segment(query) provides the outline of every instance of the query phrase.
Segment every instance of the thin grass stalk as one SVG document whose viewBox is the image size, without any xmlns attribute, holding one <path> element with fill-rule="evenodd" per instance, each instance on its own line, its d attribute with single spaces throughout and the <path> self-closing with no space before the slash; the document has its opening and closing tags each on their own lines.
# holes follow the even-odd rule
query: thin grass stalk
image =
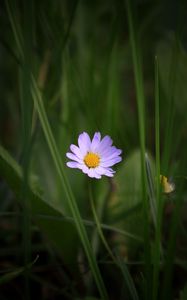
<svg viewBox="0 0 187 300">
<path fill-rule="evenodd" d="M 90 183 L 89 186 L 89 195 L 91 208 L 94 218 L 98 233 L 99 237 L 100 237 L 103 244 L 105 248 L 114 262 L 116 261 L 116 259 L 109 246 L 102 231 L 101 223 L 100 223 L 95 206 L 94 202 L 92 189 L 91 186 L 91 182 L 88 183 Z"/>
<path fill-rule="evenodd" d="M 148 216 L 149 208 L 147 196 L 146 178 L 145 159 L 145 112 L 144 114 L 145 108 L 145 104 L 143 84 L 143 78 L 141 65 L 140 60 L 140 51 L 138 41 L 135 30 L 133 17 L 132 16 L 132 11 L 130 1 L 126 0 L 126 5 L 130 37 L 134 69 L 136 90 L 137 99 L 138 115 L 139 133 L 141 153 L 141 165 L 142 177 L 141 175 L 142 183 L 142 198 L 143 204 L 144 226 L 144 240 L 145 254 L 144 252 L 146 278 L 145 297 L 147 300 L 150 299 L 151 283 L 150 279 L 151 269 L 150 261 L 151 261 L 150 257 L 149 234 L 149 221 Z"/>
<path fill-rule="evenodd" d="M 169 73 L 168 84 L 167 88 L 169 92 L 168 97 L 169 104 L 167 106 L 167 112 L 166 127 L 165 138 L 163 156 L 163 170 L 166 175 L 168 171 L 168 167 L 171 153 L 170 152 L 171 147 L 173 130 L 174 122 L 175 111 L 174 106 L 175 94 L 176 86 L 177 70 L 179 55 L 179 42 L 177 36 L 175 36 L 175 40 L 172 51 L 171 58 L 171 63 Z"/>
<path fill-rule="evenodd" d="M 145 156 L 146 168 L 147 179 L 148 191 L 150 204 L 150 208 L 154 225 L 156 231 L 157 225 L 157 205 L 155 195 L 155 190 L 154 186 L 153 175 L 151 171 L 150 161 L 147 152 Z"/>
<path fill-rule="evenodd" d="M 159 280 L 160 259 L 161 249 L 161 231 L 162 223 L 163 205 L 161 201 L 161 194 L 160 173 L 160 107 L 159 86 L 159 69 L 158 60 L 156 56 L 155 61 L 155 144 L 156 166 L 156 192 L 157 214 L 157 222 L 155 238 L 154 252 L 153 269 L 153 287 L 152 300 L 156 300 L 158 296 Z"/>
<path fill-rule="evenodd" d="M 40 92 L 37 87 L 37 85 L 34 78 L 32 76 L 32 82 L 33 86 L 32 93 L 36 109 L 38 113 L 49 148 L 53 159 L 63 187 L 68 200 L 70 209 L 76 225 L 77 229 L 79 235 L 85 251 L 94 278 L 102 299 L 108 299 L 107 293 L 97 264 L 97 262 L 92 250 L 84 225 L 79 212 L 78 207 L 69 183 L 65 174 L 64 169 L 64 165 L 62 159 L 60 155 L 50 127 L 42 100 Z"/>
<path fill-rule="evenodd" d="M 24 56 L 23 49 L 23 40 L 22 35 L 19 29 L 17 19 L 16 21 L 15 17 L 12 12 L 14 9 L 11 5 L 9 1 L 5 1 L 6 7 L 8 14 L 9 19 L 11 24 L 11 27 L 13 31 L 14 36 L 18 50 L 20 56 L 22 60 Z"/>
</svg>

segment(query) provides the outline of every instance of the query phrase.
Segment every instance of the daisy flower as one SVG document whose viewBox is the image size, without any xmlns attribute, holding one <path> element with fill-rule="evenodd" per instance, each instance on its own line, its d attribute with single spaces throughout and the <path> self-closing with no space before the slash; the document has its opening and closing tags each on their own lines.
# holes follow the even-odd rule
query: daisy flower
<svg viewBox="0 0 187 300">
<path fill-rule="evenodd" d="M 66 153 L 67 157 L 73 161 L 67 162 L 67 166 L 71 168 L 76 168 L 81 169 L 83 173 L 87 174 L 89 177 L 94 178 L 100 179 L 102 175 L 109 176 L 107 177 L 112 177 L 115 172 L 111 167 L 122 160 L 121 156 L 122 150 L 118 149 L 114 146 L 112 146 L 113 140 L 107 135 L 102 140 L 100 132 L 96 132 L 91 140 L 89 136 L 85 131 L 79 135 L 78 140 L 78 146 L 71 144 L 70 147 L 71 152 Z"/>
</svg>

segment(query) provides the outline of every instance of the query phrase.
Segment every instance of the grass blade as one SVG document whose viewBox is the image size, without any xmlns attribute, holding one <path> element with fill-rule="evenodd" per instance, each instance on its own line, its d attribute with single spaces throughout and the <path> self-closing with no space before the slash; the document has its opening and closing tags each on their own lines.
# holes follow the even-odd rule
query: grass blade
<svg viewBox="0 0 187 300">
<path fill-rule="evenodd" d="M 70 209 L 73 217 L 75 221 L 76 227 L 82 243 L 95 280 L 97 286 L 101 296 L 104 299 L 108 299 L 107 293 L 97 264 L 96 259 L 93 253 L 90 242 L 87 235 L 83 222 L 80 215 L 79 210 L 70 186 L 64 171 L 64 165 L 62 159 L 60 155 L 49 124 L 42 100 L 40 92 L 37 87 L 37 85 L 34 78 L 32 76 L 32 83 L 33 85 L 32 94 L 35 106 L 39 116 L 40 121 L 42 125 L 45 136 L 56 168 L 68 200 Z"/>
<path fill-rule="evenodd" d="M 150 163 L 149 158 L 147 152 L 145 156 L 146 168 L 147 180 L 148 184 L 148 188 L 150 203 L 151 212 L 153 221 L 156 230 L 157 226 L 157 205 L 155 197 L 155 192 L 153 179 L 153 175 L 152 175 Z"/>
<path fill-rule="evenodd" d="M 154 249 L 153 270 L 153 288 L 152 299 L 156 300 L 158 296 L 159 279 L 160 259 L 161 254 L 162 256 L 161 235 L 162 219 L 163 209 L 163 205 L 161 197 L 160 173 L 160 107 L 159 86 L 159 69 L 157 57 L 155 59 L 155 142 L 156 164 L 156 199 L 157 217 L 156 219 L 157 221 L 155 241 Z"/>
<path fill-rule="evenodd" d="M 150 299 L 151 284 L 150 279 L 151 269 L 150 260 L 151 262 L 150 255 L 149 232 L 149 218 L 148 216 L 149 208 L 147 196 L 146 178 L 145 159 L 145 104 L 143 82 L 143 78 L 141 65 L 140 54 L 140 49 L 137 36 L 136 35 L 134 25 L 134 20 L 132 16 L 132 10 L 131 5 L 129 0 L 126 0 L 126 6 L 128 22 L 129 25 L 130 39 L 131 44 L 133 61 L 135 80 L 136 89 L 136 93 L 138 112 L 138 117 L 139 133 L 141 153 L 141 160 L 142 182 L 142 199 L 143 203 L 144 225 L 144 236 L 145 258 L 145 263 L 146 281 L 147 283 L 145 287 L 145 297 L 147 300 Z"/>
</svg>

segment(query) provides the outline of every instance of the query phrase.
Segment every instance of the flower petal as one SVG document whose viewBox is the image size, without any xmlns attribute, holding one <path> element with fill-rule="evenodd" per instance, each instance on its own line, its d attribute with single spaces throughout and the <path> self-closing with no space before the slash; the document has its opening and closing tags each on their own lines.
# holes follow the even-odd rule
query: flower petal
<svg viewBox="0 0 187 300">
<path fill-rule="evenodd" d="M 83 133 L 79 135 L 78 140 L 78 144 L 81 152 L 84 156 L 87 152 L 89 152 L 91 144 L 91 141 L 89 135 L 85 132 L 83 132 Z"/>
<path fill-rule="evenodd" d="M 79 147 L 73 144 L 71 144 L 70 147 L 70 149 L 73 153 L 74 154 L 81 159 L 83 158 L 83 156 L 82 152 L 81 152 Z"/>
<path fill-rule="evenodd" d="M 85 165 L 83 164 L 81 168 L 81 170 L 84 172 L 82 173 L 88 174 L 89 170 L 89 168 Z"/>
<path fill-rule="evenodd" d="M 99 166 L 100 167 L 98 167 L 94 170 L 98 173 L 96 174 L 105 175 L 106 175 L 110 173 L 111 174 L 115 173 L 115 171 L 113 169 L 109 168 L 107 168 Z"/>
<path fill-rule="evenodd" d="M 110 147 L 108 151 L 104 152 L 103 151 L 102 157 L 102 161 L 105 161 L 113 158 L 119 156 L 122 152 L 122 150 L 121 149 L 117 149 L 117 148 L 113 146 L 114 147 Z"/>
<path fill-rule="evenodd" d="M 66 156 L 70 159 L 80 163 L 83 163 L 83 161 L 75 155 L 69 152 L 65 154 L 67 155 Z"/>
<path fill-rule="evenodd" d="M 88 176 L 92 178 L 95 178 L 100 179 L 101 177 L 101 176 L 99 173 L 98 175 L 94 168 L 90 168 L 88 172 Z"/>
<path fill-rule="evenodd" d="M 107 135 L 107 136 L 104 137 L 101 141 L 97 148 L 97 150 L 100 154 L 104 154 L 103 153 L 107 148 L 111 146 L 113 142 L 111 138 Z"/>
<path fill-rule="evenodd" d="M 122 160 L 123 159 L 119 156 L 118 156 L 114 158 L 113 158 L 103 162 L 104 161 L 101 161 L 100 166 L 105 167 L 109 167 L 114 165 Z"/>
<path fill-rule="evenodd" d="M 71 162 L 67 162 L 66 165 L 71 168 L 76 168 L 81 169 L 81 165 L 77 162 L 74 162 L 70 161 Z"/>
<path fill-rule="evenodd" d="M 101 136 L 100 132 L 96 132 L 94 135 L 94 136 L 91 143 L 90 151 L 93 152 L 96 150 L 100 143 Z"/>
<path fill-rule="evenodd" d="M 105 174 L 105 176 L 112 177 L 115 175 L 111 172 L 107 170 Z"/>
</svg>

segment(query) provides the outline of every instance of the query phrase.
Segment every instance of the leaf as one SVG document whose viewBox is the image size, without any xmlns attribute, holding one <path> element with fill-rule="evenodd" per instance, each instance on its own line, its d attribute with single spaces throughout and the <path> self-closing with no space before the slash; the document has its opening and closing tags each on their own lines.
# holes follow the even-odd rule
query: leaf
<svg viewBox="0 0 187 300">
<path fill-rule="evenodd" d="M 76 263 L 77 249 L 78 245 L 79 245 L 77 233 L 73 224 L 72 224 L 67 221 L 61 222 L 60 220 L 50 219 L 39 218 L 35 219 L 37 223 L 50 240 L 55 246 L 58 251 L 63 257 L 64 261 L 67 263 Z M 19 201 L 20 204 L 22 204 L 21 198 L 22 192 L 22 185 L 23 181 L 22 174 L 22 170 L 15 160 L 14 160 L 2 146 L 0 146 L 0 171 L 1 177 L 3 177 L 14 192 Z M 31 215 L 34 219 L 34 214 L 39 214 L 60 217 L 62 216 L 62 212 L 55 207 L 46 202 L 34 189 L 31 182 L 28 191 L 28 198 L 30 201 L 30 209 Z"/>
</svg>

